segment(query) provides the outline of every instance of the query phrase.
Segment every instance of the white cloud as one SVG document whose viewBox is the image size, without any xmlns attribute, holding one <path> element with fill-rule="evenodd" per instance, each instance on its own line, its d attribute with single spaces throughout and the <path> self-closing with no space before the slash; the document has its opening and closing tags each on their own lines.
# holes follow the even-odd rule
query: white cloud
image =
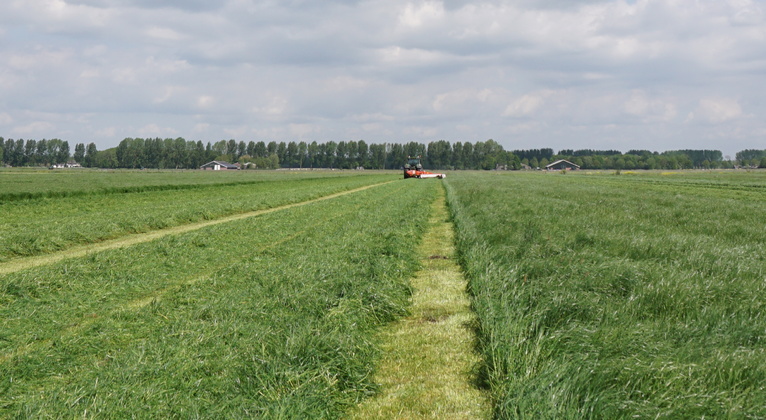
<svg viewBox="0 0 766 420">
<path fill-rule="evenodd" d="M 502 115 L 508 117 L 523 117 L 535 114 L 546 102 L 549 98 L 560 93 L 548 90 L 547 90 L 524 95 L 510 103 L 505 109 Z"/>
<path fill-rule="evenodd" d="M 162 40 L 175 41 L 179 41 L 185 38 L 184 36 L 172 29 L 164 27 L 151 27 L 146 30 L 146 34 L 151 38 L 154 38 Z"/>
<path fill-rule="evenodd" d="M 56 127 L 52 123 L 45 121 L 35 121 L 28 124 L 21 126 L 13 127 L 12 132 L 18 135 L 38 135 L 46 132 Z"/>
<path fill-rule="evenodd" d="M 405 27 L 415 28 L 438 21 L 444 17 L 445 13 L 443 3 L 439 1 L 427 1 L 429 0 L 416 3 L 408 3 L 399 15 L 399 23 Z"/>
<path fill-rule="evenodd" d="M 742 109 L 737 100 L 729 98 L 704 98 L 699 101 L 699 105 L 694 112 L 694 118 L 700 118 L 707 122 L 714 123 L 723 123 L 741 117 L 743 113 Z"/>
<path fill-rule="evenodd" d="M 197 98 L 197 106 L 200 108 L 207 108 L 213 105 L 215 101 L 215 97 L 208 95 L 202 95 Z"/>
<path fill-rule="evenodd" d="M 100 138 L 114 138 L 117 134 L 117 128 L 112 126 L 108 127 L 105 127 L 98 129 L 95 131 L 95 135 Z"/>
<path fill-rule="evenodd" d="M 636 117 L 641 117 L 645 122 L 658 121 L 669 121 L 675 118 L 678 113 L 677 105 L 667 100 L 650 98 L 644 91 L 638 90 L 633 90 L 629 98 L 625 101 L 624 106 L 625 112 Z"/>
<path fill-rule="evenodd" d="M 163 127 L 158 124 L 154 123 L 150 123 L 138 129 L 136 137 L 148 138 L 157 137 L 175 137 L 178 135 L 178 131 L 172 127 Z"/>
</svg>

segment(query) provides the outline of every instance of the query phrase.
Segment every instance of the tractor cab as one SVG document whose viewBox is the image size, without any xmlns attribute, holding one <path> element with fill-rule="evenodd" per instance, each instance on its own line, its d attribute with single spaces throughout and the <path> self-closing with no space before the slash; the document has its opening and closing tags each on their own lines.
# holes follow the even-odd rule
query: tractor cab
<svg viewBox="0 0 766 420">
<path fill-rule="evenodd" d="M 411 169 L 422 170 L 422 165 L 419 157 L 417 158 L 410 158 L 406 164 L 404 165 L 405 169 Z"/>
</svg>

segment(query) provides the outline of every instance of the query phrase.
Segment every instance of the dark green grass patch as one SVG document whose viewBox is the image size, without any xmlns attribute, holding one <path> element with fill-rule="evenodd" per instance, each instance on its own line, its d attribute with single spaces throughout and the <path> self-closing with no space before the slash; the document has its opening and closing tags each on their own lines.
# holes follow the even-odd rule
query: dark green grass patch
<svg viewBox="0 0 766 420">
<path fill-rule="evenodd" d="M 483 378 L 492 391 L 497 418 L 760 418 L 766 415 L 766 239 L 766 193 L 759 178 L 750 179 L 750 186 L 740 178 L 704 180 L 700 175 L 668 181 L 665 175 L 642 175 L 623 182 L 624 177 L 579 175 L 563 177 L 552 174 L 496 174 L 464 173 L 450 177 L 448 187 L 451 210 L 456 223 L 461 261 L 470 281 L 473 306 L 480 318 L 479 337 L 484 360 Z M 709 187 L 735 181 L 740 187 L 733 189 Z"/>
</svg>

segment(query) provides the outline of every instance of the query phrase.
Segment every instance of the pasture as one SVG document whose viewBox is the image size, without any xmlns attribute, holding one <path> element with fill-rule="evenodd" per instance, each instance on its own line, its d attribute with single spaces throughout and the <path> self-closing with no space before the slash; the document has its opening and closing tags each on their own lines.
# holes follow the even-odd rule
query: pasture
<svg viewBox="0 0 766 420">
<path fill-rule="evenodd" d="M 83 172 L 0 171 L 0 417 L 106 418 L 341 418 L 380 390 L 374 379 L 380 358 L 379 330 L 411 311 L 413 274 L 424 269 L 415 252 L 429 227 L 432 205 L 443 187 L 455 233 L 456 258 L 467 278 L 474 320 L 480 385 L 490 392 L 494 418 L 766 418 L 766 172 L 589 173 L 453 172 L 444 180 L 401 180 L 399 172 L 161 172 L 155 171 Z"/>
</svg>

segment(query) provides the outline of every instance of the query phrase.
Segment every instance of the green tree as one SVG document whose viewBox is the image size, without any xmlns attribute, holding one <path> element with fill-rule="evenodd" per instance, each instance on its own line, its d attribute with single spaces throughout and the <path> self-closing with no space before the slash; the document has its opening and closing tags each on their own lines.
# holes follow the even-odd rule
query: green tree
<svg viewBox="0 0 766 420">
<path fill-rule="evenodd" d="M 25 163 L 28 165 L 34 165 L 37 163 L 36 154 L 36 140 L 30 139 L 26 141 L 25 148 Z"/>
<path fill-rule="evenodd" d="M 88 144 L 84 158 L 84 162 L 83 166 L 90 167 L 96 167 L 96 160 L 98 152 L 97 148 L 94 142 Z"/>
<path fill-rule="evenodd" d="M 291 141 L 287 144 L 287 148 L 285 154 L 285 159 L 287 166 L 292 168 L 300 166 L 300 160 L 297 143 L 295 141 Z"/>
<path fill-rule="evenodd" d="M 62 141 L 59 151 L 58 157 L 58 161 L 61 163 L 65 163 L 69 160 L 70 156 L 70 147 L 68 142 L 66 141 Z"/>
<path fill-rule="evenodd" d="M 308 157 L 308 147 L 305 141 L 298 142 L 297 149 L 298 163 L 300 168 L 303 168 L 309 162 Z"/>
<path fill-rule="evenodd" d="M 75 146 L 73 158 L 76 162 L 82 164 L 84 163 L 85 151 L 85 145 L 82 143 L 77 143 Z"/>
<path fill-rule="evenodd" d="M 277 147 L 276 154 L 279 159 L 280 164 L 284 166 L 285 165 L 289 165 L 289 162 L 287 162 L 287 145 L 284 141 L 277 143 Z"/>
<path fill-rule="evenodd" d="M 260 141 L 256 143 L 255 144 L 254 151 L 251 155 L 251 156 L 256 157 L 266 157 L 268 156 L 267 149 L 265 143 L 266 142 Z"/>
<path fill-rule="evenodd" d="M 370 146 L 363 140 L 359 140 L 357 143 L 357 150 L 358 162 L 359 166 L 367 168 L 371 166 L 369 162 L 370 158 Z"/>
</svg>

